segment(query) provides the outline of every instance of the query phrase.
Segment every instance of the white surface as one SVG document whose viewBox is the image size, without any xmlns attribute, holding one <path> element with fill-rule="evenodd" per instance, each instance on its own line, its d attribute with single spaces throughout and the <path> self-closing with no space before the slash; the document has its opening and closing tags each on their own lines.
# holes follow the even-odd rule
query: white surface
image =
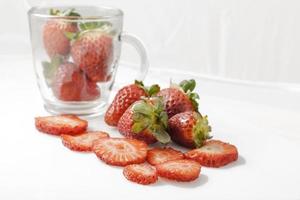
<svg viewBox="0 0 300 200">
<path fill-rule="evenodd" d="M 124 30 L 137 35 L 143 40 L 147 47 L 151 64 L 155 67 L 168 67 L 229 78 L 260 81 L 289 82 L 300 84 L 300 58 L 299 54 L 300 50 L 300 1 L 294 0 L 209 0 L 174 0 L 170 1 L 152 0 L 103 0 L 99 1 L 93 0 L 26 0 L 33 5 L 38 5 L 42 2 L 59 2 L 59 4 L 74 4 L 111 5 L 123 9 L 125 13 L 125 19 Z M 27 21 L 25 0 L 1 0 L 0 5 L 0 53 L 30 53 Z M 134 50 L 124 45 L 123 60 L 131 64 L 137 63 L 137 57 Z"/>
<path fill-rule="evenodd" d="M 59 138 L 36 132 L 34 125 L 34 116 L 47 115 L 43 108 L 30 60 L 26 57 L 1 56 L 0 69 L 0 89 L 1 93 L 0 106 L 1 113 L 0 152 L 0 199 L 6 200 L 21 199 L 39 200 L 114 199 L 150 200 L 157 199 L 260 199 L 300 199 L 300 158 L 299 154 L 300 150 L 299 122 L 300 116 L 299 99 L 299 93 L 271 88 L 255 86 L 238 85 L 201 78 L 197 78 L 199 91 L 201 96 L 200 107 L 202 112 L 208 115 L 213 128 L 213 138 L 225 140 L 234 144 L 238 147 L 240 156 L 237 162 L 221 169 L 211 169 L 203 167 L 200 178 L 196 182 L 188 183 L 179 183 L 171 182 L 160 179 L 157 184 L 150 186 L 142 186 L 128 182 L 123 176 L 121 168 L 107 166 L 96 158 L 93 154 L 85 154 L 73 152 L 63 146 Z M 158 82 L 166 86 L 171 76 L 175 80 L 194 76 L 181 73 L 151 69 L 146 82 Z M 113 136 L 120 136 L 115 130 L 107 127 L 100 117 L 90 121 L 90 128 L 108 131 Z M 124 74 L 131 74 L 131 70 L 121 66 L 118 77 L 124 77 L 118 80 L 118 84 L 127 82 L 132 79 L 126 76 L 126 81 Z"/>
</svg>

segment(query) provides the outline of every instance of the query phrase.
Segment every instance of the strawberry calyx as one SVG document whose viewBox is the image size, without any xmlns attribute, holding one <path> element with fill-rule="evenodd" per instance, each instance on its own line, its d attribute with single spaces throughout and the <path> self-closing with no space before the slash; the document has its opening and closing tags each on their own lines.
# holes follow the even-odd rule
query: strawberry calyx
<svg viewBox="0 0 300 200">
<path fill-rule="evenodd" d="M 202 146 L 204 144 L 205 140 L 210 139 L 213 137 L 208 134 L 211 132 L 211 126 L 210 126 L 208 121 L 207 116 L 204 116 L 204 117 L 199 113 L 195 113 L 194 116 L 197 120 L 196 123 L 193 128 L 193 137 L 196 147 L 198 148 Z"/>
<path fill-rule="evenodd" d="M 153 97 L 155 98 L 144 98 L 141 100 L 135 103 L 132 108 L 133 114 L 133 121 L 132 132 L 136 134 L 137 134 L 145 130 L 146 130 L 150 131 L 157 140 L 162 143 L 165 144 L 170 142 L 170 137 L 168 133 L 166 131 L 168 122 L 168 118 L 167 114 L 164 110 L 162 99 L 163 98 L 157 97 Z"/>
<path fill-rule="evenodd" d="M 135 83 L 134 84 L 143 89 L 149 98 L 150 97 L 151 97 L 157 94 L 160 90 L 160 86 L 158 84 L 154 84 L 149 87 L 146 87 L 143 83 L 142 81 L 135 80 Z"/>
<path fill-rule="evenodd" d="M 58 9 L 51 8 L 49 11 L 49 14 L 53 16 L 57 16 L 66 17 L 66 16 L 73 17 L 81 17 L 81 15 L 80 14 L 76 12 L 74 8 L 63 10 L 65 11 L 62 11 Z"/>
<path fill-rule="evenodd" d="M 101 34 L 114 35 L 114 32 L 110 29 L 112 28 L 112 24 L 109 22 L 101 22 L 97 21 L 99 22 L 85 22 L 79 23 L 79 31 L 75 33 L 73 32 L 65 32 L 65 36 L 71 41 L 77 40 L 78 39 L 83 35 L 88 32 L 93 31 Z"/>
</svg>

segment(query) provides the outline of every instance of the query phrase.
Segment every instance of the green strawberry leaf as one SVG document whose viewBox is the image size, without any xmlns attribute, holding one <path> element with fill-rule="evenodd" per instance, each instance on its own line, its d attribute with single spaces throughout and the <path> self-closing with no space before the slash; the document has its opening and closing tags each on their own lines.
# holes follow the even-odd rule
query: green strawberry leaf
<svg viewBox="0 0 300 200">
<path fill-rule="evenodd" d="M 201 115 L 194 116 L 198 119 L 197 120 L 195 127 L 194 125 L 193 132 L 193 136 L 195 144 L 197 148 L 201 147 L 206 140 L 211 138 L 213 137 L 208 134 L 211 132 L 211 126 L 209 126 L 209 122 L 208 121 L 207 116 L 202 117 Z"/>
<path fill-rule="evenodd" d="M 150 97 L 157 94 L 160 90 L 160 86 L 157 84 L 153 85 L 148 89 L 148 96 L 150 96 Z"/>
<path fill-rule="evenodd" d="M 49 14 L 55 16 L 60 16 L 61 15 L 61 11 L 58 9 L 52 8 L 49 10 Z"/>
<path fill-rule="evenodd" d="M 73 33 L 75 32 L 64 32 L 64 35 L 71 41 L 76 40 L 79 36 L 80 33 L 79 32 Z"/>
<path fill-rule="evenodd" d="M 139 122 L 134 123 L 132 127 L 132 132 L 137 134 L 139 133 L 148 127 L 150 122 L 148 122 L 150 121 L 146 119 L 144 120 L 143 120 Z"/>
<path fill-rule="evenodd" d="M 65 10 L 61 12 L 59 9 L 52 8 L 49 10 L 49 14 L 55 16 L 69 16 L 78 17 L 82 16 L 80 14 L 76 12 L 74 8 L 68 9 Z"/>
<path fill-rule="evenodd" d="M 60 56 L 54 56 L 51 60 L 51 62 L 43 61 L 42 63 L 43 69 L 43 73 L 46 80 L 48 86 L 51 87 L 53 80 L 54 77 L 59 66 L 63 61 L 63 58 Z"/>
<path fill-rule="evenodd" d="M 80 14 L 76 12 L 74 8 L 69 9 L 65 10 L 64 10 L 62 14 L 64 16 L 68 16 L 81 17 L 81 15 Z"/>
<path fill-rule="evenodd" d="M 101 22 L 97 21 L 99 22 L 90 22 L 80 23 L 79 26 L 81 30 L 81 31 L 90 30 L 97 29 L 101 29 L 106 30 L 107 28 L 112 26 L 110 22 Z"/>
<path fill-rule="evenodd" d="M 161 97 L 152 97 L 151 99 L 147 99 L 147 98 L 141 100 L 135 103 L 132 107 L 133 117 L 133 121 L 132 132 L 137 133 L 138 133 L 146 129 L 150 131 L 157 140 L 162 143 L 167 143 L 170 141 L 170 137 L 166 131 L 168 122 L 168 116 L 164 109 Z"/>
<path fill-rule="evenodd" d="M 158 141 L 163 144 L 166 144 L 170 142 L 171 140 L 170 136 L 169 135 L 165 130 L 161 129 L 155 129 L 157 130 L 152 130 L 152 132 L 154 136 L 157 140 Z"/>
<path fill-rule="evenodd" d="M 140 115 L 142 114 L 148 117 L 150 116 L 153 111 L 154 110 L 150 107 L 152 106 L 148 104 L 144 101 L 139 101 L 133 105 L 132 109 L 135 115 L 136 114 L 140 114 Z"/>
<path fill-rule="evenodd" d="M 191 92 L 195 89 L 196 83 L 194 79 L 189 79 L 191 80 L 184 80 L 181 82 L 180 82 L 179 86 L 182 88 L 184 92 L 188 92 L 189 91 Z"/>
</svg>

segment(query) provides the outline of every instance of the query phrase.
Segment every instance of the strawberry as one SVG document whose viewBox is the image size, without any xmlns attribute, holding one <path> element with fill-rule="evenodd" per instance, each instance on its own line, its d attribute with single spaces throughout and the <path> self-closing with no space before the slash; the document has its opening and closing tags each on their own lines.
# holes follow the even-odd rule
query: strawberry
<svg viewBox="0 0 300 200">
<path fill-rule="evenodd" d="M 92 147 L 95 140 L 103 138 L 107 138 L 109 137 L 108 133 L 100 131 L 91 131 L 78 135 L 74 136 L 68 135 L 61 135 L 63 145 L 74 151 L 81 151 L 88 152 L 92 151 Z"/>
<path fill-rule="evenodd" d="M 66 62 L 61 64 L 60 64 L 55 75 L 53 79 L 52 86 L 53 92 L 56 97 L 60 100 L 65 101 L 85 101 L 94 100 L 100 97 L 100 90 L 96 83 L 91 81 L 92 80 L 87 79 L 80 69 L 74 64 L 70 62 Z"/>
<path fill-rule="evenodd" d="M 62 12 L 58 10 L 50 9 L 50 15 L 55 16 L 58 18 L 54 18 L 47 21 L 43 28 L 43 41 L 45 49 L 50 58 L 54 56 L 60 55 L 63 56 L 67 56 L 70 50 L 70 42 L 68 38 L 66 37 L 65 33 L 67 32 L 74 33 L 78 31 L 77 24 L 72 22 L 63 20 L 63 17 L 72 17 L 76 18 L 80 16 L 78 13 L 74 12 L 74 9 L 70 9 Z"/>
<path fill-rule="evenodd" d="M 67 101 L 79 101 L 81 98 L 81 92 L 83 88 L 85 80 L 83 79 L 85 79 L 84 75 L 76 65 L 70 62 L 68 62 L 61 64 L 58 68 L 57 73 L 55 74 L 52 87 L 54 95 L 60 100 Z"/>
<path fill-rule="evenodd" d="M 85 79 L 85 84 L 81 92 L 81 95 L 80 100 L 85 101 L 89 101 L 94 100 L 100 97 L 100 89 L 97 84 L 97 83 L 90 80 L 86 78 Z"/>
<path fill-rule="evenodd" d="M 57 116 L 37 117 L 35 119 L 35 125 L 38 130 L 42 132 L 54 135 L 59 135 L 63 134 L 70 135 L 75 135 L 80 134 L 86 131 L 86 130 L 88 123 L 86 120 L 83 120 L 74 115 L 61 115 Z"/>
<path fill-rule="evenodd" d="M 157 172 L 160 177 L 163 177 L 172 180 L 183 182 L 187 182 L 192 181 L 198 178 L 201 170 L 201 165 L 197 162 L 196 162 L 192 160 L 181 159 L 183 160 L 178 160 L 168 161 L 161 164 L 156 165 Z"/>
<path fill-rule="evenodd" d="M 147 144 L 155 143 L 157 140 L 162 143 L 167 143 L 170 141 L 170 137 L 166 131 L 168 118 L 166 113 L 163 109 L 162 101 L 161 98 L 156 97 L 152 98 L 144 99 L 137 101 L 130 106 L 125 112 L 120 119 L 118 123 L 118 129 L 121 134 L 128 138 L 133 138 L 145 141 Z"/>
<path fill-rule="evenodd" d="M 75 63 L 83 70 L 90 80 L 97 82 L 103 82 L 107 81 L 111 74 L 111 65 L 113 61 L 113 38 L 104 27 L 107 25 L 100 22 L 88 22 L 86 23 L 81 23 L 80 25 L 81 31 L 75 34 L 69 34 L 69 38 L 72 40 L 71 51 L 71 55 Z"/>
<path fill-rule="evenodd" d="M 113 126 L 117 126 L 119 120 L 123 114 L 128 108 L 130 105 L 138 100 L 143 96 L 148 97 L 146 96 L 151 96 L 157 93 L 160 89 L 158 85 L 153 85 L 149 88 L 145 87 L 143 83 L 139 81 L 135 81 L 135 83 L 133 84 L 128 85 L 119 90 L 114 99 L 107 110 L 105 114 L 105 121 L 108 125 Z"/>
<path fill-rule="evenodd" d="M 199 98 L 198 94 L 192 92 L 194 89 L 196 84 L 195 80 L 191 79 L 192 80 L 185 80 L 181 82 L 178 86 L 174 84 L 169 88 L 162 89 L 157 95 L 163 97 L 165 109 L 167 113 L 169 118 L 170 118 L 176 114 L 179 113 L 187 111 L 197 111 L 198 109 L 198 104 L 197 99 L 200 99 Z"/>
<path fill-rule="evenodd" d="M 93 149 L 94 153 L 102 160 L 106 163 L 110 165 L 121 166 L 125 166 L 131 164 L 137 164 L 145 162 L 147 154 L 147 144 L 141 141 L 133 139 L 117 138 L 102 138 L 104 139 L 97 140 L 94 142 Z"/>
<path fill-rule="evenodd" d="M 154 183 L 158 180 L 158 176 L 155 168 L 147 164 L 133 164 L 131 165 L 127 165 L 123 170 L 123 174 L 129 181 L 136 182 L 136 183 L 146 185 Z"/>
<path fill-rule="evenodd" d="M 168 131 L 173 141 L 183 146 L 190 148 L 200 147 L 204 144 L 203 143 L 205 140 L 211 138 L 208 133 L 212 130 L 208 123 L 207 116 L 201 117 L 203 116 L 199 113 L 192 111 L 188 111 L 186 112 L 180 113 L 175 115 L 169 119 L 168 124 Z"/>
<path fill-rule="evenodd" d="M 220 167 L 228 164 L 238 159 L 238 153 L 237 148 L 233 145 L 217 140 L 211 140 L 206 142 L 205 142 L 203 146 L 200 148 L 192 150 L 186 153 L 185 156 L 190 159 L 192 159 L 200 163 L 201 165 L 209 167 Z"/>
<path fill-rule="evenodd" d="M 184 154 L 181 152 L 174 149 L 170 147 L 165 147 L 167 148 L 155 148 L 148 150 L 147 157 L 147 162 L 151 164 L 151 165 L 155 165 L 163 163 L 168 161 L 175 160 L 179 160 L 184 158 Z"/>
</svg>

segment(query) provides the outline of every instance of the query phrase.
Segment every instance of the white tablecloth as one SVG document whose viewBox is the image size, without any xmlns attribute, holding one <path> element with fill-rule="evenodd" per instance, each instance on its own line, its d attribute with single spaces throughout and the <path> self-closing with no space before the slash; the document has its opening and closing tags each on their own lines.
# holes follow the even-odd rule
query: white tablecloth
<svg viewBox="0 0 300 200">
<path fill-rule="evenodd" d="M 43 104 L 39 94 L 30 58 L 24 57 L 2 56 L 0 62 L 0 81 L 1 101 L 0 108 L 1 114 L 0 127 L 0 199 L 61 200 L 90 199 L 130 199 L 134 200 L 173 199 L 294 199 L 300 199 L 300 129 L 299 125 L 300 115 L 300 97 L 299 92 L 291 91 L 272 86 L 249 85 L 210 79 L 193 74 L 189 75 L 184 72 L 175 72 L 165 69 L 150 69 L 146 82 L 151 83 L 156 82 L 167 85 L 171 77 L 175 82 L 185 78 L 196 78 L 198 82 L 198 90 L 201 96 L 200 105 L 201 112 L 208 115 L 213 128 L 212 135 L 216 138 L 235 144 L 239 150 L 240 156 L 238 161 L 225 167 L 218 169 L 202 168 L 201 175 L 197 181 L 190 183 L 177 183 L 160 179 L 157 184 L 149 186 L 142 186 L 129 182 L 123 177 L 121 168 L 108 166 L 100 161 L 92 154 L 73 152 L 63 146 L 59 138 L 37 132 L 34 126 L 34 116 L 48 115 L 43 108 Z M 90 129 L 107 131 L 113 136 L 119 136 L 116 130 L 104 125 L 102 117 L 90 119 Z M 130 82 L 134 78 L 127 75 L 132 73 L 132 68 L 121 66 L 119 71 L 116 88 L 123 84 Z"/>
</svg>

